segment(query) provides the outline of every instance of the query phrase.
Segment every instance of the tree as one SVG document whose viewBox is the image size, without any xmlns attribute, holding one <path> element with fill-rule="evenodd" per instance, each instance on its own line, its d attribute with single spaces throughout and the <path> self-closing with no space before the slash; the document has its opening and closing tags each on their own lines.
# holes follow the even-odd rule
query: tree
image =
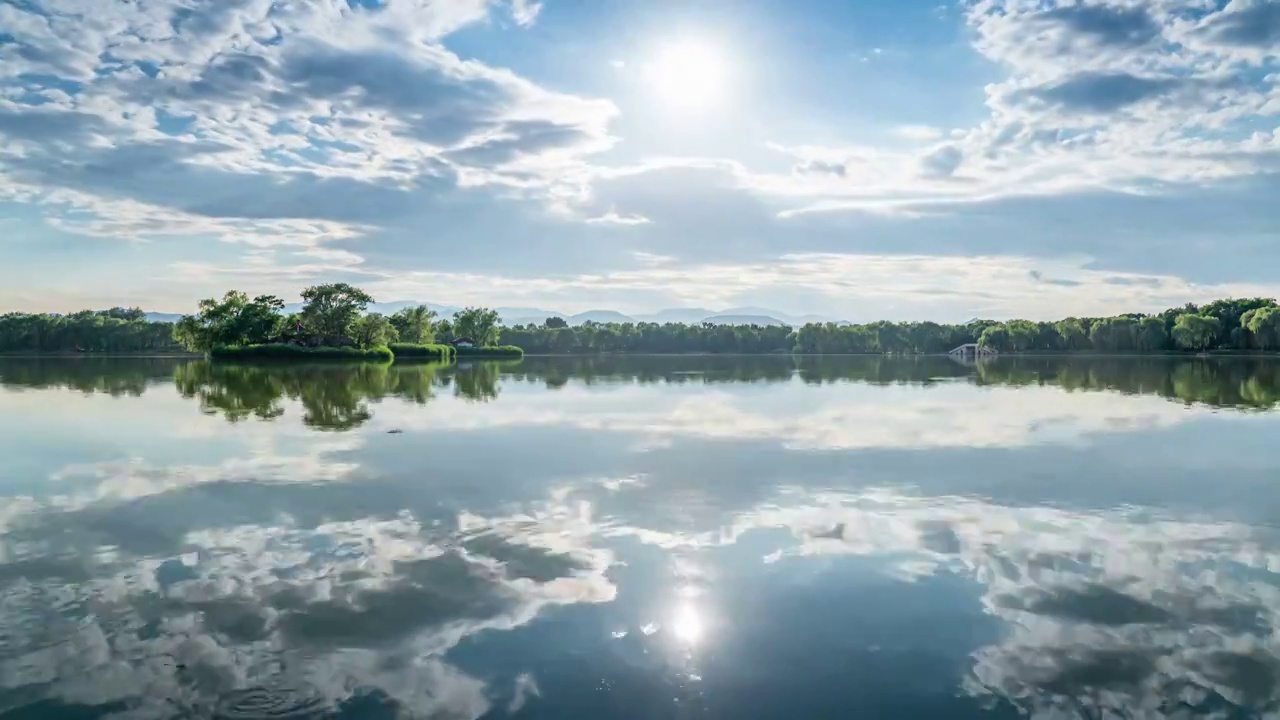
<svg viewBox="0 0 1280 720">
<path fill-rule="evenodd" d="M 391 316 L 390 322 L 396 331 L 400 342 L 420 344 L 435 342 L 435 332 L 434 321 L 437 315 L 425 305 L 420 305 L 415 307 L 405 308 Z"/>
<path fill-rule="evenodd" d="M 114 307 L 108 310 L 102 311 L 97 314 L 109 318 L 127 321 L 142 321 L 146 317 L 144 311 L 139 308 L 132 308 Z"/>
<path fill-rule="evenodd" d="M 1007 328 L 1003 325 L 993 325 L 986 328 L 982 333 L 978 340 L 978 344 L 983 347 L 991 348 L 999 352 L 1006 352 L 1011 349 L 1010 336 Z"/>
<path fill-rule="evenodd" d="M 285 318 L 281 315 L 284 305 L 284 301 L 274 295 L 260 295 L 241 309 L 239 316 L 236 320 L 241 342 L 248 344 L 266 343 L 278 339 L 284 327 Z"/>
<path fill-rule="evenodd" d="M 1240 349 L 1246 348 L 1248 338 L 1234 331 L 1243 326 L 1243 316 L 1253 310 L 1276 306 L 1276 300 L 1268 298 L 1230 298 L 1213 301 L 1203 306 L 1195 314 L 1216 318 L 1221 323 L 1215 345 L 1226 345 Z"/>
<path fill-rule="evenodd" d="M 1104 352 L 1119 352 L 1130 351 L 1134 349 L 1135 322 L 1132 318 L 1122 316 L 1098 319 L 1092 325 L 1090 331 L 1090 339 L 1095 349 Z"/>
<path fill-rule="evenodd" d="M 346 283 L 335 283 L 309 287 L 300 294 L 305 302 L 300 317 L 305 327 L 323 343 L 328 344 L 351 339 L 352 326 L 360 318 L 368 304 L 373 303 L 373 298 L 365 292 Z"/>
<path fill-rule="evenodd" d="M 1259 349 L 1270 350 L 1280 349 L 1280 307 L 1265 307 L 1248 311 L 1242 317 L 1242 323 L 1251 335 Z"/>
<path fill-rule="evenodd" d="M 371 348 L 385 345 L 394 339 L 396 331 L 389 319 L 381 314 L 371 313 L 356 320 L 351 327 L 351 338 L 359 348 Z"/>
<path fill-rule="evenodd" d="M 551 316 L 553 317 L 548 317 L 544 320 L 543 327 L 549 329 L 568 328 L 568 323 L 566 319 L 561 317 Z"/>
<path fill-rule="evenodd" d="M 1090 347 L 1089 337 L 1082 322 L 1076 318 L 1067 318 L 1057 323 L 1056 327 L 1060 340 L 1061 348 L 1068 351 L 1085 350 Z"/>
<path fill-rule="evenodd" d="M 1168 343 L 1168 338 L 1163 320 L 1155 316 L 1147 316 L 1139 320 L 1134 330 L 1134 338 L 1137 350 L 1144 352 L 1155 352 L 1164 349 Z"/>
<path fill-rule="evenodd" d="M 1203 351 L 1212 346 L 1221 328 L 1221 322 L 1218 318 L 1204 315 L 1186 313 L 1178 316 L 1175 321 L 1172 335 L 1178 346 L 1184 349 Z"/>
<path fill-rule="evenodd" d="M 1014 320 L 1005 324 L 1010 348 L 1015 352 L 1023 352 L 1033 349 L 1037 349 L 1035 345 L 1040 333 L 1040 329 L 1037 324 L 1023 320 Z"/>
<path fill-rule="evenodd" d="M 245 293 L 233 290 L 225 293 L 222 299 L 211 298 L 200 301 L 198 314 L 184 317 L 173 327 L 173 338 L 189 350 L 206 351 L 217 345 L 236 345 L 268 343 L 277 339 L 285 325 L 280 313 L 284 304 L 279 298 L 269 295 L 258 296 L 251 301 Z"/>
<path fill-rule="evenodd" d="M 497 312 L 491 309 L 469 307 L 454 314 L 453 332 L 455 338 L 467 337 L 472 339 L 478 346 L 489 346 L 497 344 L 501 319 Z"/>
</svg>

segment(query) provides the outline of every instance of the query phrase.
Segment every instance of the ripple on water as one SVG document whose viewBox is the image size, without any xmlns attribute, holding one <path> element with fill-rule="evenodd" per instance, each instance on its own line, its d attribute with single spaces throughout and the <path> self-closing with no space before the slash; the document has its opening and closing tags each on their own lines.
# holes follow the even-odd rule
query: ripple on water
<svg viewBox="0 0 1280 720">
<path fill-rule="evenodd" d="M 219 701 L 215 715 L 218 720 L 269 720 L 333 718 L 333 709 L 314 689 L 307 686 L 276 685 L 271 687 L 257 687 L 234 691 L 226 695 Z"/>
</svg>

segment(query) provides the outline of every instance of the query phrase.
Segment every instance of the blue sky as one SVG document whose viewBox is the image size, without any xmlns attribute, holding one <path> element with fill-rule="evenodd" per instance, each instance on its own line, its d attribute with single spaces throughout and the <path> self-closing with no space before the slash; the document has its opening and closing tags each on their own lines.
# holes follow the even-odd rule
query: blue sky
<svg viewBox="0 0 1280 720">
<path fill-rule="evenodd" d="M 1154 309 L 1227 295 L 1280 295 L 1280 2 L 1257 0 L 975 0 L 960 3 L 788 0 L 598 2 L 587 0 L 134 0 L 0 0 L 0 310 L 66 310 L 122 304 L 182 312 L 229 287 L 295 298 L 304 285 L 341 280 L 368 287 L 379 300 L 530 306 L 573 312 L 600 306 L 638 314 L 666 307 L 751 305 L 858 320 L 885 318 L 1051 317 Z"/>
</svg>

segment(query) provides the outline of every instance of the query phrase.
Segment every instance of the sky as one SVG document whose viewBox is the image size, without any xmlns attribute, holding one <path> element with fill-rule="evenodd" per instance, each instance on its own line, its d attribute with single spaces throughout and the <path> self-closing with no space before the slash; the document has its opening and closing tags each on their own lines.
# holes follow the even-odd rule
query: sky
<svg viewBox="0 0 1280 720">
<path fill-rule="evenodd" d="M 0 0 L 0 310 L 59 311 L 126 305 L 183 313 L 230 288 L 296 299 L 303 286 L 350 281 L 381 300 L 644 313 L 664 308 L 757 306 L 839 319 L 1051 318 L 1153 310 L 1226 296 L 1280 296 L 1280 0 L 892 0 L 616 0 Z"/>
</svg>

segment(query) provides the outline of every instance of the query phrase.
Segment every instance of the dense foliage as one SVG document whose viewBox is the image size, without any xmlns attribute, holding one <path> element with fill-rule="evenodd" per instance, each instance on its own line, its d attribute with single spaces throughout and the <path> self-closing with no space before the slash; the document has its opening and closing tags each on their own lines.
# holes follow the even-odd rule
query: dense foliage
<svg viewBox="0 0 1280 720">
<path fill-rule="evenodd" d="M 353 349 L 353 353 L 328 353 L 334 357 L 361 357 L 361 351 L 373 351 L 378 356 L 395 351 L 407 357 L 430 357 L 445 359 L 452 356 L 452 348 L 435 341 L 466 337 L 480 346 L 472 351 L 476 356 L 495 357 L 520 356 L 519 348 L 491 348 L 497 340 L 501 321 L 496 311 L 484 308 L 469 308 L 455 313 L 452 321 L 438 321 L 434 312 L 425 306 L 404 308 L 390 317 L 364 311 L 375 300 L 364 291 L 344 283 L 311 286 L 302 291 L 303 305 L 299 313 L 286 316 L 283 301 L 272 295 L 249 298 L 246 293 L 231 290 L 220 299 L 201 300 L 198 314 L 183 317 L 174 327 L 172 336 L 188 349 L 207 352 L 223 358 L 232 354 L 283 357 L 290 355 L 280 347 L 307 348 Z M 252 346 L 258 350 L 232 351 Z"/>
<path fill-rule="evenodd" d="M 393 338 L 389 321 L 377 315 L 364 316 L 363 309 L 373 300 L 366 293 L 344 283 L 308 287 L 302 293 L 304 303 L 300 313 L 284 315 L 284 302 L 275 296 L 265 295 L 250 299 L 244 292 L 229 290 L 221 299 L 211 298 L 200 301 L 196 315 L 184 316 L 173 328 L 173 337 L 190 350 L 210 351 L 218 347 L 262 345 L 280 345 L 370 348 L 384 345 Z"/>
<path fill-rule="evenodd" d="M 456 348 L 456 358 L 477 358 L 510 359 L 523 357 L 524 353 L 522 348 L 510 345 L 501 346 L 469 347 L 464 346 Z"/>
<path fill-rule="evenodd" d="M 1003 353 L 1052 352 L 1136 353 L 1226 351 L 1280 351 L 1280 308 L 1272 298 L 1223 299 L 1199 306 L 1192 304 L 1151 315 L 1135 314 L 1096 318 L 1068 318 L 1054 322 L 977 320 L 960 325 L 929 322 L 813 323 L 794 329 L 783 326 L 654 323 L 586 324 L 571 327 L 560 317 L 538 324 L 504 327 L 496 310 L 469 307 L 444 320 L 424 306 L 406 308 L 389 317 L 364 312 L 373 298 L 346 283 L 312 286 L 301 293 L 305 301 L 299 313 L 287 314 L 282 299 L 268 295 L 253 297 L 237 290 L 200 302 L 199 311 L 173 325 L 146 322 L 140 310 L 119 308 L 98 312 L 86 311 L 65 316 L 16 314 L 0 315 L 0 352 L 163 352 L 184 349 L 206 352 L 218 346 L 281 345 L 369 349 L 398 344 L 430 346 L 467 338 L 483 349 L 462 352 L 470 356 L 513 357 L 520 349 L 531 354 L 679 353 L 926 354 L 944 353 L 962 344 L 976 343 Z"/>
<path fill-rule="evenodd" d="M 218 345 L 209 350 L 210 357 L 222 359 L 254 359 L 355 360 L 389 362 L 394 358 L 392 351 L 385 345 L 368 347 L 304 346 L 275 343 L 246 345 Z"/>
<path fill-rule="evenodd" d="M 427 359 L 439 361 L 445 361 L 452 360 L 455 355 L 455 350 L 451 345 L 437 344 L 392 343 L 389 347 L 397 359 Z"/>
<path fill-rule="evenodd" d="M 501 329 L 499 340 L 501 344 L 521 347 L 528 354 L 651 353 L 660 354 L 699 353 L 738 353 L 749 354 L 790 352 L 797 347 L 796 333 L 784 326 L 740 326 L 705 324 L 662 324 L 650 323 L 602 324 L 590 322 L 570 328 L 562 323 L 536 325 L 532 324 Z"/>
<path fill-rule="evenodd" d="M 429 345 L 434 343 L 435 337 L 435 325 L 436 313 L 425 306 L 418 306 L 403 309 L 391 316 L 390 321 L 395 331 L 396 338 L 402 343 L 417 345 L 424 344 Z"/>
<path fill-rule="evenodd" d="M 1143 353 L 1218 350 L 1280 350 L 1280 310 L 1273 299 L 1223 299 L 1202 306 L 1190 305 L 1151 315 L 1134 314 L 1103 318 L 1069 318 L 1055 322 L 977 320 L 964 324 L 942 324 L 931 322 L 876 322 L 859 325 L 837 323 L 807 324 L 795 330 L 780 326 L 648 323 L 566 325 L 560 322 L 502 328 L 499 341 L 521 347 L 530 354 L 653 353 L 733 353 L 748 354 L 794 352 L 806 354 L 942 354 L 962 344 L 975 343 L 1004 353 L 1059 352 Z"/>
<path fill-rule="evenodd" d="M 67 315 L 12 313 L 0 315 L 0 353 L 161 353 L 181 351 L 181 347 L 172 337 L 173 324 L 146 321 L 142 310 L 136 309 L 114 308 L 106 311 L 83 311 Z"/>
</svg>

